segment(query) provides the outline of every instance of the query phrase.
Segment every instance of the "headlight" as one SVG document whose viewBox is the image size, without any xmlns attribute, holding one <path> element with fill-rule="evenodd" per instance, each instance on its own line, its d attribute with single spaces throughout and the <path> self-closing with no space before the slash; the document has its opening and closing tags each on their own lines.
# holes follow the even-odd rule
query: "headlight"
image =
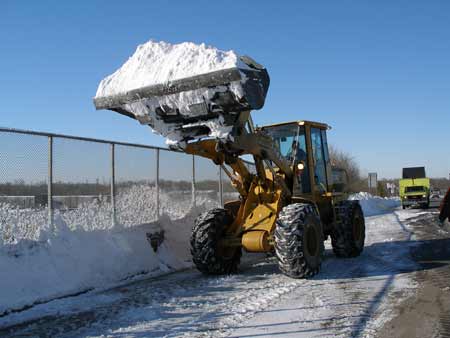
<svg viewBox="0 0 450 338">
<path fill-rule="evenodd" d="M 425 196 L 427 195 L 422 195 L 423 198 L 427 197 Z"/>
<path fill-rule="evenodd" d="M 304 168 L 304 164 L 302 163 L 298 163 L 297 166 L 298 171 L 299 170 L 303 170 Z"/>
</svg>

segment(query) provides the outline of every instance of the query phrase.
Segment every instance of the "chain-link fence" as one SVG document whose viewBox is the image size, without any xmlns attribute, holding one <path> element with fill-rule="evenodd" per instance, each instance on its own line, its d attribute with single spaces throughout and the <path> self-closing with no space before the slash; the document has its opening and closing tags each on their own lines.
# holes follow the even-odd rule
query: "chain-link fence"
<svg viewBox="0 0 450 338">
<path fill-rule="evenodd" d="M 227 176 L 219 166 L 204 158 L 157 147 L 46 133 L 0 128 L 0 243 L 12 243 L 20 239 L 39 240 L 43 230 L 53 231 L 55 226 L 90 231 L 119 227 L 129 227 L 154 222 L 163 214 L 173 219 L 185 217 L 189 213 L 216 207 L 238 197 Z"/>
</svg>

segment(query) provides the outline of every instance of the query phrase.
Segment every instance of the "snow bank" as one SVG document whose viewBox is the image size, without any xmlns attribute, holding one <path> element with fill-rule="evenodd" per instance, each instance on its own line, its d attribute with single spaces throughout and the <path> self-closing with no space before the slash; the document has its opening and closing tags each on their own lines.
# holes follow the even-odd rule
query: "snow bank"
<svg viewBox="0 0 450 338">
<path fill-rule="evenodd" d="M 146 239 L 146 233 L 155 231 L 158 227 L 154 224 L 116 231 L 70 231 L 63 222 L 59 222 L 56 236 L 52 237 L 46 242 L 22 241 L 17 245 L 5 245 L 0 252 L 0 270 L 2 274 L 0 281 L 0 314 L 10 309 L 19 309 L 25 306 L 93 288 L 106 287 L 129 277 L 142 273 L 160 274 L 169 271 L 189 266 L 189 263 L 184 261 L 182 256 L 177 256 L 168 244 L 164 243 L 155 254 Z"/>
<path fill-rule="evenodd" d="M 383 198 L 378 196 L 374 196 L 369 193 L 365 192 L 358 192 L 360 193 L 352 194 L 349 198 L 349 200 L 359 200 L 361 206 L 363 210 L 365 216 L 372 216 L 389 212 L 401 205 L 398 197 L 388 198 Z"/>
<path fill-rule="evenodd" d="M 48 212 L 46 208 L 36 209 L 25 209 L 6 203 L 0 203 L 0 243 L 13 244 L 23 239 L 41 241 L 46 239 L 49 231 L 48 226 Z M 117 190 L 116 200 L 117 222 L 124 228 L 147 223 L 155 222 L 157 218 L 156 203 L 156 190 L 153 185 L 145 184 L 135 184 L 124 188 L 120 186 Z M 105 197 L 100 197 L 96 200 L 80 203 L 76 209 L 61 209 L 55 210 L 55 216 L 60 217 L 71 230 L 83 230 L 87 231 L 112 229 L 111 202 Z M 192 191 L 162 190 L 160 194 L 160 213 L 169 215 L 172 220 L 183 218 L 189 213 L 192 207 Z M 204 209 L 209 209 L 217 206 L 219 198 L 213 192 L 196 190 L 196 204 Z"/>
<path fill-rule="evenodd" d="M 17 206 L 6 203 L 0 203 L 0 248 L 3 243 L 13 243 L 20 239 L 24 239 L 39 240 L 40 232 L 48 226 L 48 211 L 43 208 L 41 209 L 21 209 Z"/>
<path fill-rule="evenodd" d="M 46 225 L 35 230 L 34 239 L 18 238 L 0 244 L 0 314 L 37 303 L 95 288 L 103 288 L 115 285 L 121 281 L 140 274 L 157 275 L 191 266 L 188 241 L 195 217 L 202 211 L 216 203 L 207 199 L 198 198 L 196 209 L 190 204 L 173 203 L 173 198 L 161 193 L 161 202 L 165 205 L 164 214 L 159 220 L 145 223 L 143 221 L 156 218 L 153 202 L 154 188 L 147 186 L 133 186 L 120 192 L 117 201 L 118 210 L 128 210 L 122 217 L 128 221 L 113 228 L 110 222 L 110 208 L 97 202 L 72 211 L 55 213 L 55 228 L 51 233 Z M 165 240 L 155 253 L 147 240 L 146 234 L 161 230 L 165 230 Z M 30 220 L 40 218 L 45 211 L 34 210 L 38 217 L 29 209 Z M 8 209 L 4 206 L 0 210 L 0 218 L 7 219 Z M 17 214 L 18 209 L 11 209 L 8 213 Z M 138 204 L 144 200 L 146 205 Z"/>
</svg>

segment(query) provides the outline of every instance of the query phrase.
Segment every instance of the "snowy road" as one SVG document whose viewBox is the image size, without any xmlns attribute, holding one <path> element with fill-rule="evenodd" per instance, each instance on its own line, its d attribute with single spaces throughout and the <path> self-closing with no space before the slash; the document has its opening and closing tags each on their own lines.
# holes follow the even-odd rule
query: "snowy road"
<svg viewBox="0 0 450 338">
<path fill-rule="evenodd" d="M 58 337 L 100 336 L 117 337 L 334 337 L 376 337 L 376 331 L 392 317 L 395 305 L 413 293 L 417 283 L 413 276 L 420 266 L 410 259 L 410 250 L 415 244 L 410 221 L 430 214 L 414 210 L 398 210 L 390 213 L 366 218 L 366 247 L 361 257 L 350 259 L 336 259 L 332 253 L 328 241 L 325 261 L 320 274 L 309 280 L 294 280 L 280 274 L 273 258 L 244 263 L 241 274 L 224 277 L 205 277 L 193 270 L 176 273 L 156 279 L 139 281 L 105 292 L 90 293 L 37 306 L 24 312 L 12 314 L 5 318 L 0 318 L 0 325 L 10 327 L 0 330 L 1 337 L 27 336 Z M 10 326 L 25 319 L 26 323 Z"/>
</svg>

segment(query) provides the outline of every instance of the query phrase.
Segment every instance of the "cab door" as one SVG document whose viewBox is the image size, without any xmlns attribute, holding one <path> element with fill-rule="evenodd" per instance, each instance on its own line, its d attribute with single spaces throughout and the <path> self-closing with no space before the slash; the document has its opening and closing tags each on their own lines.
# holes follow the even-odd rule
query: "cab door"
<svg viewBox="0 0 450 338">
<path fill-rule="evenodd" d="M 329 187 L 331 184 L 330 178 L 329 157 L 326 135 L 326 130 L 311 126 L 310 133 L 312 157 L 314 195 L 321 213 L 322 222 L 326 225 L 332 222 L 333 218 L 333 207 L 331 201 L 331 197 L 325 194 L 330 191 Z"/>
<path fill-rule="evenodd" d="M 318 128 L 311 127 L 311 139 L 312 151 L 314 174 L 314 180 L 315 190 L 322 194 L 328 191 L 327 162 L 328 151 L 325 153 L 324 145 L 325 143 L 322 137 L 322 130 Z"/>
</svg>

